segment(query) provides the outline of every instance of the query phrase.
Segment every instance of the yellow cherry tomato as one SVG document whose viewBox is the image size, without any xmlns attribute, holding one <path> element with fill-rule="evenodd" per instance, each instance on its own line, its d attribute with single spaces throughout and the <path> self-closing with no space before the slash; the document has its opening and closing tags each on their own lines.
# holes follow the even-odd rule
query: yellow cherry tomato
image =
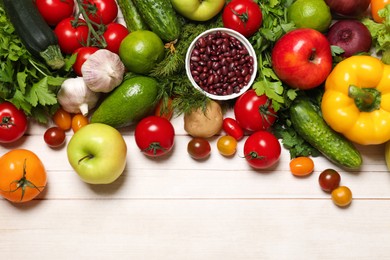
<svg viewBox="0 0 390 260">
<path fill-rule="evenodd" d="M 348 206 L 352 201 L 352 193 L 350 189 L 348 187 L 344 186 L 339 186 L 339 187 L 333 190 L 331 194 L 332 200 L 337 206 L 344 207 Z"/>
<path fill-rule="evenodd" d="M 217 142 L 217 146 L 219 153 L 225 156 L 230 156 L 234 154 L 235 154 L 237 147 L 237 141 L 234 137 L 227 135 L 219 138 Z"/>
<path fill-rule="evenodd" d="M 292 159 L 289 164 L 291 173 L 296 176 L 304 176 L 308 175 L 312 173 L 314 169 L 314 164 L 313 160 L 309 157 L 297 157 L 293 159 Z"/>
<path fill-rule="evenodd" d="M 72 117 L 70 113 L 66 111 L 62 108 L 59 108 L 55 113 L 53 116 L 53 120 L 56 125 L 60 128 L 65 131 L 69 130 L 71 127 L 71 123 Z"/>
<path fill-rule="evenodd" d="M 72 118 L 71 126 L 74 133 L 76 132 L 82 127 L 88 124 L 89 122 L 88 118 L 84 116 L 80 113 L 79 114 L 75 114 Z"/>
</svg>

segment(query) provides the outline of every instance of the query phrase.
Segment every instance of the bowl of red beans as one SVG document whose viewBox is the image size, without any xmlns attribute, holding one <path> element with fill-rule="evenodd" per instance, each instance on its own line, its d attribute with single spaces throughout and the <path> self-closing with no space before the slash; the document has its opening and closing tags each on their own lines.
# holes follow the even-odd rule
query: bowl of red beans
<svg viewBox="0 0 390 260">
<path fill-rule="evenodd" d="M 231 29 L 225 28 L 213 28 L 202 33 L 195 38 L 187 50 L 185 66 L 187 75 L 193 86 L 211 99 L 218 100 L 230 100 L 238 97 L 249 89 L 252 85 L 255 79 L 257 70 L 257 60 L 255 52 L 249 41 L 241 34 Z"/>
</svg>

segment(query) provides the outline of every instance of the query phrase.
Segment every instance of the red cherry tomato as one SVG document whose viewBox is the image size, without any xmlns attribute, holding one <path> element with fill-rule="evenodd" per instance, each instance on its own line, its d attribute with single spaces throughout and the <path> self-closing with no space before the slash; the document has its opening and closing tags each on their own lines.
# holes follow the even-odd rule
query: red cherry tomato
<svg viewBox="0 0 390 260">
<path fill-rule="evenodd" d="M 206 158 L 210 155 L 211 149 L 211 148 L 210 144 L 208 140 L 203 138 L 196 137 L 192 139 L 191 139 L 189 143 L 187 145 L 187 151 L 192 158 L 196 160 L 201 160 Z"/>
<path fill-rule="evenodd" d="M 48 146 L 49 145 L 51 147 L 58 147 L 62 145 L 65 141 L 65 136 L 66 138 L 65 132 L 64 130 L 56 126 L 47 129 L 44 134 L 44 140 Z"/>
<path fill-rule="evenodd" d="M 54 31 L 58 39 L 58 43 L 62 52 L 66 54 L 71 54 L 77 49 L 86 45 L 89 31 L 88 27 L 83 19 L 79 19 L 77 24 L 74 17 L 69 17 L 71 18 L 66 18 L 59 22 L 55 28 Z"/>
<path fill-rule="evenodd" d="M 238 141 L 242 139 L 244 135 L 244 131 L 235 119 L 227 117 L 228 118 L 224 118 L 222 127 L 223 129 L 226 133 L 227 134 L 233 137 Z"/>
<path fill-rule="evenodd" d="M 121 24 L 117 23 L 112 23 L 108 24 L 104 33 L 103 34 L 103 38 L 105 39 L 106 43 L 107 44 L 106 49 L 111 51 L 117 54 L 119 53 L 119 50 L 120 44 L 125 37 L 129 34 L 129 32 L 127 28 Z"/>
<path fill-rule="evenodd" d="M 24 112 L 16 108 L 16 106 L 9 102 L 4 102 L 0 104 L 0 143 L 10 143 L 15 141 L 22 137 L 25 133 L 27 129 L 28 123 L 27 118 Z"/>
<path fill-rule="evenodd" d="M 75 3 L 74 5 L 74 0 L 35 0 L 35 4 L 36 4 L 38 10 L 46 22 L 51 26 L 56 26 L 59 22 L 68 17 L 72 16 L 74 9 Z"/>
<path fill-rule="evenodd" d="M 100 24 L 104 24 L 106 25 L 112 22 L 117 18 L 118 12 L 118 6 L 115 0 L 84 0 L 83 3 L 85 6 L 89 6 L 86 9 L 89 19 L 90 19 L 94 22 Z"/>
<path fill-rule="evenodd" d="M 272 101 L 265 95 L 257 95 L 254 89 L 250 89 L 239 97 L 236 102 L 234 106 L 234 113 L 236 120 L 241 127 L 249 132 L 253 132 L 261 130 L 266 130 L 273 125 L 276 119 L 276 113 L 272 106 Z"/>
<path fill-rule="evenodd" d="M 252 0 L 233 0 L 226 5 L 223 11 L 222 15 L 222 19 L 224 27 L 232 29 L 238 32 L 247 37 L 250 37 L 258 31 L 262 24 L 262 12 L 260 7 L 257 3 Z"/>
<path fill-rule="evenodd" d="M 251 166 L 256 169 L 266 169 L 274 165 L 279 159 L 281 152 L 281 146 L 278 140 L 272 133 L 265 131 L 259 131 L 250 135 L 247 139 L 244 144 L 244 152 L 245 158 L 249 164 Z"/>
<path fill-rule="evenodd" d="M 144 154 L 151 157 L 158 157 L 167 154 L 173 148 L 174 142 L 175 131 L 173 126 L 169 120 L 165 118 L 156 116 L 149 116 L 142 119 L 136 126 L 134 134 L 136 143 L 137 145 Z"/>
<path fill-rule="evenodd" d="M 331 192 L 339 186 L 341 180 L 341 176 L 340 175 L 336 170 L 332 169 L 327 169 L 323 171 L 322 171 L 320 175 L 319 176 L 319 182 L 321 189 L 327 192 Z"/>
<path fill-rule="evenodd" d="M 89 56 L 98 50 L 100 49 L 96 47 L 80 47 L 73 52 L 73 54 L 77 54 L 76 60 L 74 64 L 73 65 L 73 69 L 75 73 L 79 76 L 82 76 L 82 73 L 81 68 L 84 62 L 86 61 Z"/>
</svg>

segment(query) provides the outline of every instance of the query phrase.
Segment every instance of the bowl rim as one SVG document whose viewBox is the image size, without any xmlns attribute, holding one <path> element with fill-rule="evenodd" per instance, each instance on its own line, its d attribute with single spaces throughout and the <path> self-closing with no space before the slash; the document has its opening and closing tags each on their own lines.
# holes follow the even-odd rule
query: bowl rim
<svg viewBox="0 0 390 260">
<path fill-rule="evenodd" d="M 238 32 L 232 29 L 223 27 L 218 27 L 216 28 L 209 29 L 199 34 L 191 43 L 187 51 L 185 59 L 185 68 L 187 76 L 191 83 L 193 87 L 208 97 L 214 100 L 229 100 L 237 98 L 247 91 L 252 85 L 256 77 L 257 73 L 257 59 L 256 54 L 251 44 L 245 36 Z M 251 78 L 247 85 L 242 88 L 240 92 L 227 95 L 216 95 L 209 93 L 201 88 L 194 80 L 191 73 L 190 66 L 190 57 L 197 41 L 200 38 L 211 33 L 218 32 L 216 31 L 221 31 L 225 32 L 239 40 L 247 49 L 250 56 L 252 56 L 254 61 L 253 66 L 254 70 L 251 76 Z"/>
</svg>

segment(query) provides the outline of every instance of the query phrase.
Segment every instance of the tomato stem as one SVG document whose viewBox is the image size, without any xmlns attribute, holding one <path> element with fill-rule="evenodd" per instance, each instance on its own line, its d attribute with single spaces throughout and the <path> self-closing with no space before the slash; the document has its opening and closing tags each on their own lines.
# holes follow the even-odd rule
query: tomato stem
<svg viewBox="0 0 390 260">
<path fill-rule="evenodd" d="M 147 152 L 152 151 L 153 155 L 156 155 L 158 150 L 166 151 L 168 149 L 165 149 L 165 148 L 161 146 L 159 142 L 152 142 L 148 147 L 142 150 L 143 152 Z"/>
<path fill-rule="evenodd" d="M 8 116 L 4 116 L 1 121 L 0 126 L 7 126 L 5 127 L 10 128 L 10 126 L 14 126 L 15 125 L 13 121 L 12 122 L 12 117 Z"/>
</svg>

